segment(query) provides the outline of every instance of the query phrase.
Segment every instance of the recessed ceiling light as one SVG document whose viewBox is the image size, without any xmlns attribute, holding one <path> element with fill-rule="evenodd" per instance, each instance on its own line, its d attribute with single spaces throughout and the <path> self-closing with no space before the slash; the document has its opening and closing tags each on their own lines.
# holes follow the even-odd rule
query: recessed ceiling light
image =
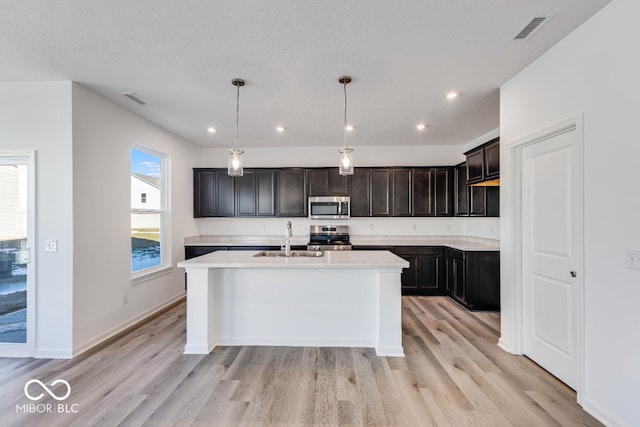
<svg viewBox="0 0 640 427">
<path fill-rule="evenodd" d="M 417 130 L 424 130 L 426 127 L 427 126 L 423 123 L 419 123 L 421 124 L 417 124 L 416 127 Z"/>
<path fill-rule="evenodd" d="M 353 125 L 348 125 L 344 128 L 348 131 L 353 131 L 354 129 Z"/>
<path fill-rule="evenodd" d="M 207 131 L 212 134 L 215 133 L 216 133 L 217 129 L 213 127 L 209 127 L 208 126 Z"/>
<path fill-rule="evenodd" d="M 458 96 L 458 92 L 454 91 L 451 91 L 447 93 L 446 96 L 447 99 L 453 99 L 457 97 Z"/>
<path fill-rule="evenodd" d="M 285 130 L 286 129 L 282 126 L 277 126 L 279 127 L 276 127 L 277 132 L 284 132 Z"/>
</svg>

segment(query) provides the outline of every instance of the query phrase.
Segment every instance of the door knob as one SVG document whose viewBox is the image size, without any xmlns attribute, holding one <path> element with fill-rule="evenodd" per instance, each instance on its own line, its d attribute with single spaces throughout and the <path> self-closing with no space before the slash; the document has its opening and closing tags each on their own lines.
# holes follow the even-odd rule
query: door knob
<svg viewBox="0 0 640 427">
<path fill-rule="evenodd" d="M 571 271 L 570 274 L 571 277 L 574 278 L 578 275 L 577 274 L 576 271 Z"/>
</svg>

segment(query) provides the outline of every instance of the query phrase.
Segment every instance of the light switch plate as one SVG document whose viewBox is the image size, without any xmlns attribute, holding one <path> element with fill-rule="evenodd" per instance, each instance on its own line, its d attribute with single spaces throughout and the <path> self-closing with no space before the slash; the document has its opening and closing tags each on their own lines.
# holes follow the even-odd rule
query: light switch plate
<svg viewBox="0 0 640 427">
<path fill-rule="evenodd" d="M 58 244 L 57 240 L 46 240 L 45 243 L 45 252 L 57 252 L 58 250 Z"/>
<path fill-rule="evenodd" d="M 640 250 L 636 250 L 628 249 L 626 251 L 626 264 L 627 268 L 632 269 L 640 270 Z"/>
</svg>

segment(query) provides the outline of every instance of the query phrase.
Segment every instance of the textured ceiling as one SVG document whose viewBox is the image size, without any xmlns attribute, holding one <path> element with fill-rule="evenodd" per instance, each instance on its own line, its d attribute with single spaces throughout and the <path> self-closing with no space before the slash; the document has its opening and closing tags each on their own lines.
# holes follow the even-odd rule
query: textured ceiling
<svg viewBox="0 0 640 427">
<path fill-rule="evenodd" d="M 348 88 L 348 119 L 356 128 L 349 136 L 350 145 L 388 145 L 463 144 L 499 126 L 499 87 L 606 4 L 610 0 L 349 0 L 181 0 L 115 0 L 105 1 L 66 0 L 0 0 L 0 81 L 73 80 L 191 142 L 207 147 L 231 147 L 234 138 L 236 89 L 230 82 L 236 76 L 248 81 L 240 91 L 240 147 L 341 145 L 342 141 L 343 93 L 338 77 L 346 73 L 354 78 Z M 527 41 L 513 41 L 514 36 L 536 15 L 554 15 Z M 142 107 L 119 94 L 132 90 L 149 104 Z M 459 91 L 459 98 L 450 101 L 444 97 L 449 90 Z M 430 126 L 422 132 L 415 130 L 419 121 Z M 219 130 L 213 135 L 206 131 L 211 125 Z M 285 133 L 275 132 L 275 126 L 285 126 Z"/>
</svg>

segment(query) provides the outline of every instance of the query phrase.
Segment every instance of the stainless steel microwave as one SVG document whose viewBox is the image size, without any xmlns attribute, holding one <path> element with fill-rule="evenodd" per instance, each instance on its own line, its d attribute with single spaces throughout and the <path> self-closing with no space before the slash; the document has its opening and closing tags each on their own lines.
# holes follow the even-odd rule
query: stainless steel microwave
<svg viewBox="0 0 640 427">
<path fill-rule="evenodd" d="M 346 196 L 317 196 L 308 198 L 308 213 L 310 219 L 348 219 L 350 216 L 350 197 Z"/>
</svg>

